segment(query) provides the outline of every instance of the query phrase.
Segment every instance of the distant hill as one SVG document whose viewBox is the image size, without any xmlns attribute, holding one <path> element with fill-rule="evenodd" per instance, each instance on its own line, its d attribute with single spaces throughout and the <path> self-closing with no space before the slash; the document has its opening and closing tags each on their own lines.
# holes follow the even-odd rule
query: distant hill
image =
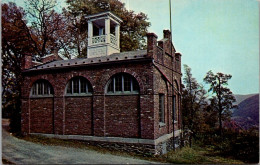
<svg viewBox="0 0 260 165">
<path fill-rule="evenodd" d="M 234 95 L 236 99 L 236 102 L 233 104 L 238 105 L 239 104 L 246 99 L 255 95 L 258 95 L 256 94 L 249 94 L 245 95 L 235 94 Z"/>
<path fill-rule="evenodd" d="M 242 100 L 238 105 L 238 109 L 235 109 L 232 115 L 232 120 L 233 120 L 240 126 L 244 129 L 250 129 L 251 127 L 255 127 L 259 128 L 259 94 L 254 94 L 254 95 L 250 97 L 245 96 L 245 97 L 240 97 L 241 100 L 244 99 L 243 102 Z M 245 99 L 244 98 L 246 97 L 248 97 L 246 99 Z M 239 99 L 238 101 L 240 101 Z"/>
</svg>

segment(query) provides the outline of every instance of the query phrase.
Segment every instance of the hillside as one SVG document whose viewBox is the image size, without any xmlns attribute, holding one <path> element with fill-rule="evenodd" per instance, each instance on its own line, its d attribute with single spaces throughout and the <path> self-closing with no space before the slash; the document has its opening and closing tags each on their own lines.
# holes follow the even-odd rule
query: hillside
<svg viewBox="0 0 260 165">
<path fill-rule="evenodd" d="M 239 104 L 246 99 L 255 95 L 258 95 L 256 94 L 252 94 L 244 95 L 236 94 L 234 95 L 236 99 L 236 102 L 233 104 L 238 105 Z"/>
<path fill-rule="evenodd" d="M 252 127 L 259 127 L 259 94 L 256 94 L 246 99 L 238 104 L 238 109 L 235 109 L 232 115 L 232 119 L 239 125 L 243 128 L 245 129 L 249 129 Z"/>
</svg>

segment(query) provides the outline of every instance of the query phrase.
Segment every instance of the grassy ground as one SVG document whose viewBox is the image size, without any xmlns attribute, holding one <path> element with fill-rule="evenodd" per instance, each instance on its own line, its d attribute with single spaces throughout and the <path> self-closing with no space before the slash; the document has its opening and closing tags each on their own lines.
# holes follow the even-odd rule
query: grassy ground
<svg viewBox="0 0 260 165">
<path fill-rule="evenodd" d="M 234 159 L 220 157 L 213 153 L 213 151 L 208 148 L 209 149 L 202 148 L 195 146 L 191 148 L 187 147 L 170 152 L 168 154 L 160 156 L 153 156 L 155 157 L 139 155 L 135 153 L 132 153 L 120 151 L 116 151 L 102 148 L 95 146 L 89 145 L 84 142 L 71 140 L 66 140 L 50 138 L 43 137 L 34 135 L 23 137 L 19 137 L 27 141 L 29 141 L 45 145 L 54 145 L 59 146 L 72 147 L 84 149 L 89 149 L 94 150 L 101 153 L 108 153 L 116 155 L 125 156 L 129 156 L 142 159 L 167 163 L 184 164 L 244 164 L 244 163 L 238 160 L 232 160 Z"/>
<path fill-rule="evenodd" d="M 167 161 L 171 163 L 180 164 L 244 164 L 244 163 L 238 160 L 233 160 L 235 159 L 221 157 L 216 155 L 211 149 L 207 148 L 208 149 L 197 147 L 199 146 L 193 146 L 193 148 L 187 147 L 185 147 L 179 150 L 175 151 L 173 151 L 167 154 Z"/>
</svg>

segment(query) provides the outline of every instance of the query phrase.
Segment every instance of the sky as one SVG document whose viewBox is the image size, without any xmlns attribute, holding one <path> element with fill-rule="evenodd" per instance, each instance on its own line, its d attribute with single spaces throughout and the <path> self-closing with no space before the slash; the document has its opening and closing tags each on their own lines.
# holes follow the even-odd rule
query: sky
<svg viewBox="0 0 260 165">
<path fill-rule="evenodd" d="M 186 64 L 192 69 L 192 73 L 199 83 L 203 83 L 203 79 L 208 71 L 211 70 L 215 73 L 220 72 L 233 75 L 229 83 L 229 87 L 234 94 L 244 94 L 259 93 L 259 5 L 257 0 L 171 0 L 172 16 L 172 27 L 173 43 L 176 51 L 182 53 L 182 64 Z M 136 13 L 143 12 L 148 16 L 151 26 L 148 28 L 149 32 L 153 32 L 158 35 L 158 39 L 163 38 L 163 29 L 170 29 L 169 0 L 120 0 L 125 4 L 127 9 L 135 11 Z M 16 2 L 19 5 L 24 6 L 24 1 L 20 0 L 3 0 L 3 2 L 10 1 Z M 59 5 L 64 5 L 64 0 L 58 0 Z"/>
<path fill-rule="evenodd" d="M 192 73 L 199 83 L 203 83 L 203 79 L 208 71 L 211 70 L 215 73 L 220 72 L 233 75 L 229 83 L 229 87 L 234 94 L 242 94 L 259 93 L 259 10 L 258 1 L 254 0 L 171 0 L 172 10 L 172 29 L 173 41 L 176 51 L 182 53 L 182 64 L 186 64 L 192 69 Z M 138 12 L 142 12 L 148 15 L 149 20 L 151 24 L 149 31 L 157 34 L 160 40 L 163 36 L 163 29 L 170 29 L 169 0 L 122 0 L 128 9 Z"/>
</svg>

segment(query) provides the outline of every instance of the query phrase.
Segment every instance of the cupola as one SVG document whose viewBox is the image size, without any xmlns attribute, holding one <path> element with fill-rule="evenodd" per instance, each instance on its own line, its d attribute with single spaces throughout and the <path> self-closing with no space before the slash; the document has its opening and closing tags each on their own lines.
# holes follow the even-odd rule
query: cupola
<svg viewBox="0 0 260 165">
<path fill-rule="evenodd" d="M 109 12 L 104 12 L 92 15 L 87 16 L 86 18 L 88 21 L 88 45 L 87 50 L 88 58 L 106 56 L 110 55 L 114 53 L 120 53 L 120 24 L 122 21 L 121 19 L 111 12 L 107 11 Z"/>
</svg>

